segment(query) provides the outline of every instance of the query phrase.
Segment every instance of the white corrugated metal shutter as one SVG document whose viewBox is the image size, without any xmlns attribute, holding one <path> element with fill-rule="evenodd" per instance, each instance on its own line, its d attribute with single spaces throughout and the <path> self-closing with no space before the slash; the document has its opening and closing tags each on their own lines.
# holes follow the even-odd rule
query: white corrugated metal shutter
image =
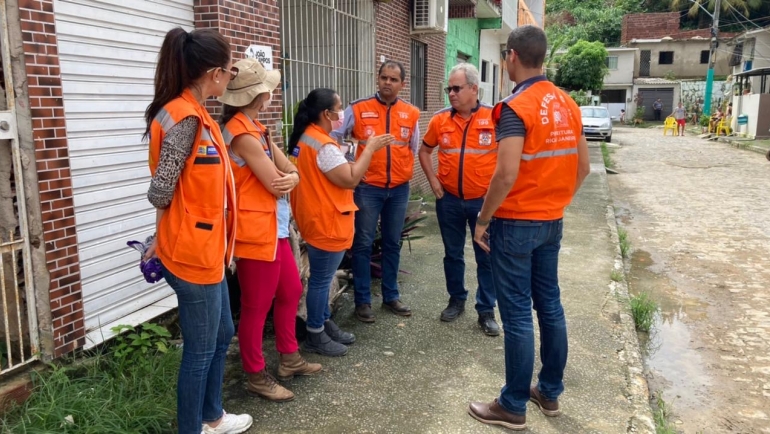
<svg viewBox="0 0 770 434">
<path fill-rule="evenodd" d="M 148 285 L 138 271 L 138 253 L 126 247 L 127 240 L 141 239 L 154 232 L 155 212 L 146 198 L 149 179 L 147 163 L 147 145 L 140 140 L 145 128 L 143 114 L 153 95 L 154 69 L 160 47 L 167 31 L 179 25 L 188 30 L 193 28 L 193 0 L 55 0 L 54 7 L 72 178 L 86 329 L 88 336 L 87 346 L 95 345 L 111 335 L 109 328 L 118 324 L 137 324 L 175 307 L 176 300 L 171 289 L 166 284 Z"/>
</svg>

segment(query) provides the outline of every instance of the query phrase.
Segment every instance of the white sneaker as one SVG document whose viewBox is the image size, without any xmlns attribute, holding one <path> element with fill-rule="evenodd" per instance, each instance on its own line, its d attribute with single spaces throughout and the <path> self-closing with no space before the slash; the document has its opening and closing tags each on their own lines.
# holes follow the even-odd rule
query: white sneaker
<svg viewBox="0 0 770 434">
<path fill-rule="evenodd" d="M 202 434 L 239 434 L 248 430 L 251 426 L 253 422 L 253 418 L 248 414 L 234 415 L 223 412 L 223 417 L 220 424 L 214 428 L 204 423 L 203 426 Z"/>
</svg>

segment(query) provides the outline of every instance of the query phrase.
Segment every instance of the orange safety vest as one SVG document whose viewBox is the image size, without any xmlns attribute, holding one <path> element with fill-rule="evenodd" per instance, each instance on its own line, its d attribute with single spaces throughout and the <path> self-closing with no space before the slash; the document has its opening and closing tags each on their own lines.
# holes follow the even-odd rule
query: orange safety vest
<svg viewBox="0 0 770 434">
<path fill-rule="evenodd" d="M 172 127 L 185 118 L 193 116 L 199 120 L 199 127 L 191 154 L 186 161 L 176 186 L 171 204 L 165 211 L 157 227 L 157 255 L 166 269 L 181 279 L 196 284 L 215 284 L 223 281 L 225 268 L 232 261 L 236 221 L 235 213 L 225 211 L 235 209 L 235 187 L 224 140 L 216 123 L 188 89 L 161 109 L 152 121 L 150 133 L 149 164 L 151 175 L 155 175 L 163 141 L 166 134 Z"/>
<path fill-rule="evenodd" d="M 332 183 L 317 166 L 317 155 L 322 146 L 329 144 L 339 147 L 339 145 L 326 131 L 312 123 L 306 129 L 293 153 L 302 182 L 296 186 L 291 197 L 292 210 L 300 233 L 304 240 L 314 247 L 325 251 L 338 252 L 351 248 L 354 232 L 354 216 L 357 209 L 353 199 L 353 190 L 342 188 Z"/>
<path fill-rule="evenodd" d="M 356 101 L 351 104 L 354 120 L 354 126 L 352 130 L 352 138 L 358 142 L 357 157 L 361 154 L 366 145 L 368 138 L 388 133 L 393 135 L 395 140 L 391 145 L 374 153 L 371 162 L 363 180 L 367 184 L 379 187 L 395 187 L 410 181 L 413 174 L 414 154 L 410 146 L 415 127 L 420 117 L 420 110 L 398 98 L 395 103 L 388 105 L 380 99 L 378 95 L 374 96 Z"/>
<path fill-rule="evenodd" d="M 265 261 L 275 261 L 278 238 L 277 198 L 267 189 L 247 165 L 240 167 L 231 157 L 231 165 L 235 179 L 236 190 L 238 195 L 237 222 L 237 234 L 235 242 L 235 257 Z M 223 133 L 225 143 L 229 147 L 235 138 L 244 134 L 248 134 L 259 140 L 268 157 L 273 158 L 269 144 L 265 137 L 266 129 L 259 121 L 253 120 L 239 111 L 225 126 Z"/>
<path fill-rule="evenodd" d="M 506 98 L 495 107 L 493 115 L 494 123 L 498 123 L 503 103 L 509 105 L 523 122 L 526 129 L 526 134 L 517 178 L 513 187 L 502 204 L 494 214 L 498 218 L 548 221 L 562 218 L 565 208 L 570 203 L 575 192 L 578 168 L 578 144 L 582 130 L 582 122 L 579 108 L 569 95 L 547 80 L 538 81 Z"/>
<path fill-rule="evenodd" d="M 492 119 L 493 107 L 485 104 L 478 104 L 468 119 L 463 119 L 453 108 L 447 108 L 434 113 L 423 141 L 424 145 L 433 148 L 438 146 L 438 179 L 446 191 L 462 199 L 475 199 L 483 197 L 487 192 L 491 178 L 495 170 L 497 158 L 497 146 Z"/>
</svg>

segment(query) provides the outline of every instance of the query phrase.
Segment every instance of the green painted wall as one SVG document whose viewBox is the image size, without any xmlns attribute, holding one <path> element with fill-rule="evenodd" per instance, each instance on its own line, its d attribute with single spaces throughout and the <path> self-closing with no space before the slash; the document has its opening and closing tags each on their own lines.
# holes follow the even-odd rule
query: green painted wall
<svg viewBox="0 0 770 434">
<path fill-rule="evenodd" d="M 444 81 L 448 79 L 449 70 L 457 63 L 458 52 L 470 57 L 468 62 L 478 67 L 479 63 L 479 49 L 480 33 L 479 20 L 474 18 L 472 19 L 450 19 L 446 39 L 446 65 Z M 448 106 L 448 98 L 445 96 L 445 102 Z"/>
</svg>

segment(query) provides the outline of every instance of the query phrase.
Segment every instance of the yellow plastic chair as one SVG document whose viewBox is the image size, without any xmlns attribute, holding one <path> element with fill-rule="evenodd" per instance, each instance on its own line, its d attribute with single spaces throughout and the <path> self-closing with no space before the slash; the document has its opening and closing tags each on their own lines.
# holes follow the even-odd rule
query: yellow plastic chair
<svg viewBox="0 0 770 434">
<path fill-rule="evenodd" d="M 724 131 L 726 136 L 730 135 L 731 134 L 731 130 L 730 126 L 731 122 L 731 118 L 727 117 L 725 117 L 719 122 L 716 128 L 716 134 L 719 135 L 723 131 Z"/>
<path fill-rule="evenodd" d="M 668 130 L 672 131 L 672 135 L 674 135 L 678 132 L 677 129 L 677 125 L 676 121 L 674 117 L 669 116 L 665 119 L 663 131 L 664 135 L 665 136 Z"/>
</svg>

